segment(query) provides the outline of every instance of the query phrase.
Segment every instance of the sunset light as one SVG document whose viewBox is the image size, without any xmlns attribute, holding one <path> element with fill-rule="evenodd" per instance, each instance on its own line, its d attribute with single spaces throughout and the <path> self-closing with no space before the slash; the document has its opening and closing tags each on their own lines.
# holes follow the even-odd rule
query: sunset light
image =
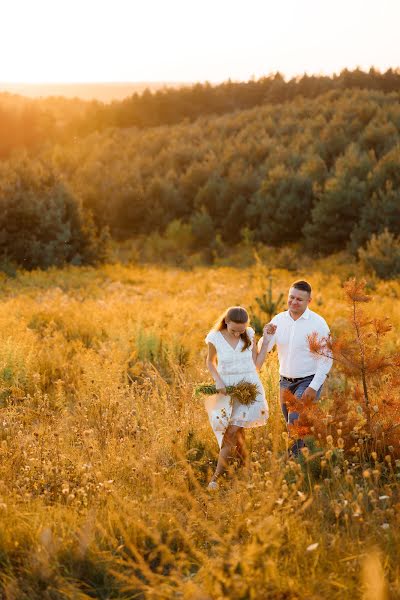
<svg viewBox="0 0 400 600">
<path fill-rule="evenodd" d="M 0 48 L 1 55 L 0 82 L 188 81 L 245 80 L 279 70 L 287 76 L 308 73 L 330 73 L 359 66 L 364 69 L 374 66 L 382 70 L 395 66 L 400 56 L 398 25 L 400 21 L 400 3 L 396 0 L 361 0 L 326 2 L 319 0 L 285 0 L 279 3 L 268 0 L 249 0 L 245 3 L 237 0 L 188 0 L 149 0 L 142 2 L 135 0 L 36 0 L 5 0 L 0 10 L 1 27 Z"/>
<path fill-rule="evenodd" d="M 0 600 L 400 600 L 400 0 L 0 0 Z"/>
</svg>

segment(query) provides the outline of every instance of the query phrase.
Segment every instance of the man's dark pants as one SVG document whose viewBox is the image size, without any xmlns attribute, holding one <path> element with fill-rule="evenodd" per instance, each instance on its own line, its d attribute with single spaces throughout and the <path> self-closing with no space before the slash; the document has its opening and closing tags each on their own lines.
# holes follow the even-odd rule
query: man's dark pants
<svg viewBox="0 0 400 600">
<path fill-rule="evenodd" d="M 287 389 L 295 396 L 300 399 L 304 391 L 310 384 L 314 377 L 314 374 L 306 377 L 292 381 L 281 376 L 280 379 L 280 388 L 281 392 L 286 389 Z M 281 407 L 285 420 L 288 425 L 293 424 L 299 417 L 299 412 L 289 412 L 287 407 L 281 397 Z M 291 453 L 296 457 L 299 453 L 300 449 L 306 445 L 302 439 L 298 439 L 294 443 L 291 449 Z M 319 399 L 322 389 L 322 385 L 317 392 L 316 401 Z"/>
</svg>

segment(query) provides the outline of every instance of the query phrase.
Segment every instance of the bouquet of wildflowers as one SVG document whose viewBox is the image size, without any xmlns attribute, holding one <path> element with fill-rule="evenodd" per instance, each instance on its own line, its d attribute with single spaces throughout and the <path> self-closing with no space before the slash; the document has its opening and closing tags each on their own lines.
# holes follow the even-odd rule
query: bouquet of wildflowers
<svg viewBox="0 0 400 600">
<path fill-rule="evenodd" d="M 257 384 L 244 381 L 240 381 L 238 384 L 230 386 L 226 386 L 226 390 L 227 394 L 237 399 L 242 404 L 248 406 L 254 403 L 258 393 Z M 218 393 L 218 391 L 215 384 L 209 383 L 203 383 L 195 387 L 195 395 L 213 395 Z"/>
</svg>

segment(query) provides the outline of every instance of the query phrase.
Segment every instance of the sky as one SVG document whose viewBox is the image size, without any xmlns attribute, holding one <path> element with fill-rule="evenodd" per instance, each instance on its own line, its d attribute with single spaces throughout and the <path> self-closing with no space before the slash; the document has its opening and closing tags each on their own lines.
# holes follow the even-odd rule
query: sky
<svg viewBox="0 0 400 600">
<path fill-rule="evenodd" d="M 0 82 L 54 83 L 67 82 L 131 82 L 150 81 L 177 82 L 247 80 L 279 71 L 287 77 L 304 74 L 331 74 L 345 68 L 353 69 L 359 66 L 365 70 L 373 66 L 381 70 L 400 66 L 400 0 L 133 0 L 0 0 Z"/>
</svg>

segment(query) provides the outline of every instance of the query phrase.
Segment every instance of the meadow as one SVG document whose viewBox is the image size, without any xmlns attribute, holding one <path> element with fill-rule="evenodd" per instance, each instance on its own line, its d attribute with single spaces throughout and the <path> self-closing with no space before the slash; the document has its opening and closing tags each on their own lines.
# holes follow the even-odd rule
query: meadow
<svg viewBox="0 0 400 600">
<path fill-rule="evenodd" d="M 343 282 L 357 272 L 357 266 L 320 259 L 295 272 L 257 261 L 242 269 L 226 266 L 179 268 L 114 264 L 16 273 L 14 277 L 0 276 L 0 586 L 4 600 L 102 599 L 285 600 L 355 599 L 378 600 L 400 598 L 399 482 L 400 456 L 363 452 L 363 439 L 343 453 L 337 428 L 299 461 L 289 460 L 286 452 L 288 440 L 278 405 L 278 376 L 276 355 L 271 353 L 261 373 L 272 413 L 267 427 L 255 430 L 247 436 L 251 459 L 245 468 L 235 463 L 218 491 L 210 494 L 205 488 L 219 451 L 200 399 L 193 396 L 194 384 L 206 380 L 204 337 L 221 312 L 232 303 L 255 308 L 255 298 L 264 292 L 271 275 L 274 297 L 285 291 L 294 279 L 306 276 L 315 289 L 314 306 L 338 334 L 347 329 Z M 386 352 L 399 352 L 400 281 L 369 278 L 366 286 L 373 299 L 368 308 L 372 317 L 388 317 L 393 327 L 384 340 Z M 333 394 L 352 402 L 343 374 L 335 366 L 325 388 L 321 404 L 327 414 Z"/>
</svg>

